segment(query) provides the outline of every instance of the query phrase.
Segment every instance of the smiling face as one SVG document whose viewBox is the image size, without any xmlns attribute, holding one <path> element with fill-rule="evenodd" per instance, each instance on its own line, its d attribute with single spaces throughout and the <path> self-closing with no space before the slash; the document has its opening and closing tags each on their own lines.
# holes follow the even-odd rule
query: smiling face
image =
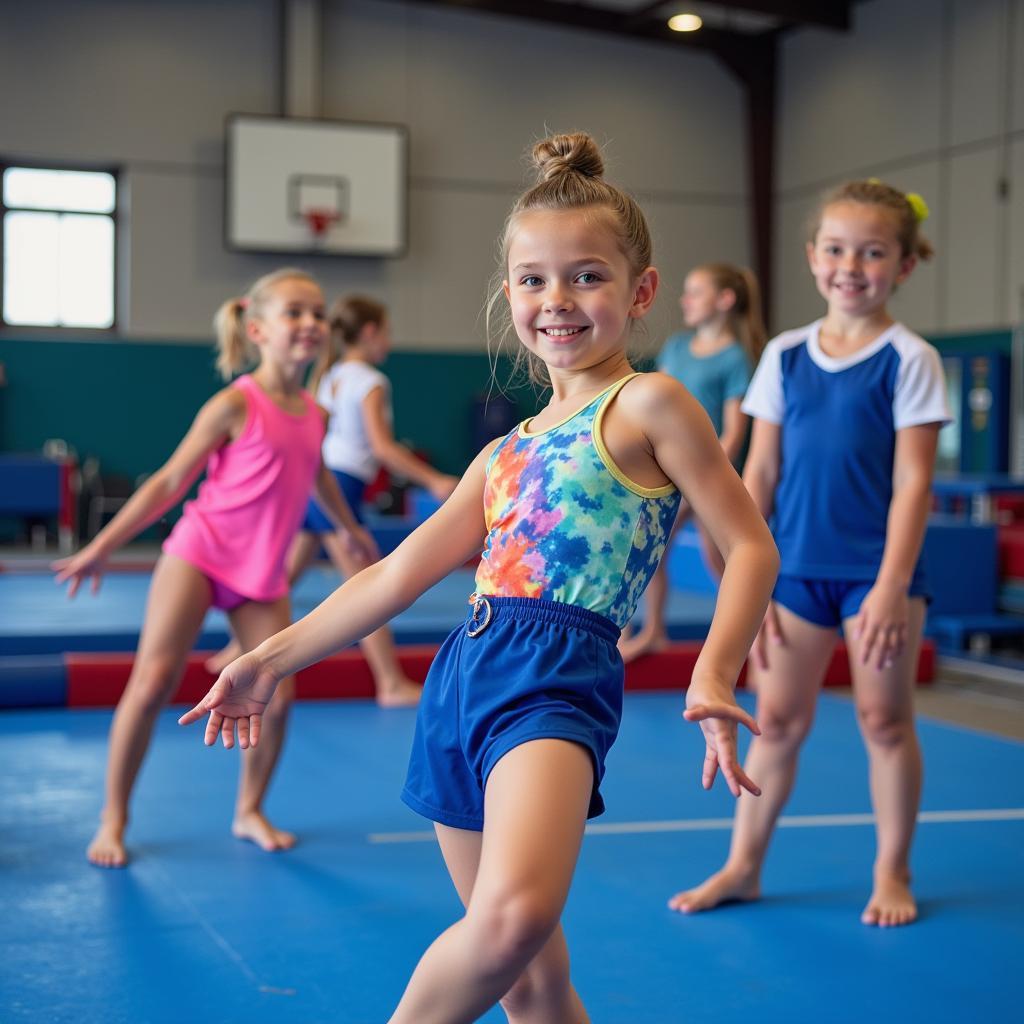
<svg viewBox="0 0 1024 1024">
<path fill-rule="evenodd" d="M 909 275 L 916 262 L 915 257 L 903 255 L 893 214 L 880 205 L 850 201 L 842 201 L 826 206 L 814 241 L 807 245 L 808 262 L 818 290 L 829 306 L 829 312 L 849 316 L 870 316 L 885 306 L 895 287 Z"/>
<path fill-rule="evenodd" d="M 274 286 L 270 296 L 247 322 L 249 337 L 260 349 L 262 358 L 276 363 L 286 369 L 304 366 L 313 361 L 327 342 L 328 325 L 324 298 L 318 286 L 300 277 L 282 280 Z"/>
<path fill-rule="evenodd" d="M 625 352 L 631 321 L 643 315 L 653 301 L 658 273 L 649 267 L 635 279 L 627 260 L 620 249 L 607 212 L 597 207 L 562 211 L 534 210 L 518 216 L 508 247 L 508 276 L 504 288 L 509 300 L 514 328 L 523 345 L 553 370 L 586 370 Z"/>
<path fill-rule="evenodd" d="M 683 291 L 679 299 L 685 325 L 693 330 L 713 322 L 735 306 L 736 298 L 732 290 L 718 288 L 712 275 L 702 268 L 689 272 L 685 280 Z"/>
</svg>

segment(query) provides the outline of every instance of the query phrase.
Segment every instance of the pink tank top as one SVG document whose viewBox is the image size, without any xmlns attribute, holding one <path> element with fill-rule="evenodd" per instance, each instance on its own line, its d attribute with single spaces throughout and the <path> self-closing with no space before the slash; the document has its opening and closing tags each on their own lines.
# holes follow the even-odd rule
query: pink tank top
<svg viewBox="0 0 1024 1024">
<path fill-rule="evenodd" d="M 307 411 L 296 416 L 281 409 L 248 374 L 232 383 L 246 396 L 247 418 L 240 436 L 211 454 L 196 500 L 185 503 L 183 515 L 162 547 L 164 551 L 189 562 L 205 574 L 251 600 L 272 601 L 288 593 L 285 564 L 288 549 L 301 524 L 320 464 L 324 425 L 322 414 L 307 391 L 301 392 Z"/>
</svg>

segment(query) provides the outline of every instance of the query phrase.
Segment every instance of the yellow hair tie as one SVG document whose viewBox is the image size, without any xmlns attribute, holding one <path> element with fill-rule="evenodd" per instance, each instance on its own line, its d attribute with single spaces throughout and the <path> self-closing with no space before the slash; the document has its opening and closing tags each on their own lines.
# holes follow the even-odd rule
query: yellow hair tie
<svg viewBox="0 0 1024 1024">
<path fill-rule="evenodd" d="M 928 206 L 922 196 L 916 193 L 906 193 L 905 197 L 913 212 L 915 218 L 918 223 L 922 223 L 929 217 L 930 211 Z"/>
</svg>

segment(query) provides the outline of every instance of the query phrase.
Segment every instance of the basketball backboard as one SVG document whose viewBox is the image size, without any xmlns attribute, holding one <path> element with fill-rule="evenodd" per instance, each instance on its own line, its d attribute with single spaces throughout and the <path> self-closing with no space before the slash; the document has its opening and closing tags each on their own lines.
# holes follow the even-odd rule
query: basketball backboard
<svg viewBox="0 0 1024 1024">
<path fill-rule="evenodd" d="M 370 256 L 395 256 L 405 252 L 407 228 L 407 129 L 400 125 L 231 114 L 226 123 L 226 204 L 225 235 L 227 247 L 241 251 L 289 253 L 319 253 Z"/>
</svg>

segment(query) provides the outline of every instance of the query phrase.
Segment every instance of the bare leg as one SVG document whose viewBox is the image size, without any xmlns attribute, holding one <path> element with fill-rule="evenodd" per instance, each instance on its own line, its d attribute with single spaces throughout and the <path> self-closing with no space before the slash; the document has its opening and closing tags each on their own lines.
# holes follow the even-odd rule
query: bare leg
<svg viewBox="0 0 1024 1024">
<path fill-rule="evenodd" d="M 287 561 L 287 567 L 288 583 L 290 588 L 294 586 L 306 571 L 314 559 L 319 548 L 320 537 L 312 532 L 301 530 L 296 535 L 289 550 Z"/>
<path fill-rule="evenodd" d="M 564 935 L 560 923 L 547 943 L 528 965 L 500 1002 L 510 1021 L 541 1024 L 546 1021 L 568 1024 L 587 1024 L 589 1018 L 569 978 L 569 957 Z M 482 843 L 482 833 L 452 828 L 437 824 L 435 828 L 442 853 L 463 905 L 468 907 L 479 866 Z"/>
<path fill-rule="evenodd" d="M 263 717 L 263 725 L 258 746 L 243 751 L 240 781 L 232 830 L 236 837 L 251 840 L 266 851 L 289 849 L 295 844 L 295 835 L 274 827 L 263 814 L 262 805 L 283 746 L 288 714 L 294 695 L 294 678 L 290 676 L 281 682 Z M 247 602 L 230 612 L 233 630 L 244 650 L 251 650 L 265 639 L 288 626 L 291 620 L 289 600 L 285 597 L 271 603 Z"/>
<path fill-rule="evenodd" d="M 105 867 L 123 867 L 127 862 L 124 838 L 132 790 L 150 741 L 153 727 L 160 712 L 172 695 L 182 676 L 187 655 L 195 640 L 210 602 L 210 586 L 205 577 L 191 565 L 175 557 L 164 555 L 158 560 L 150 587 L 140 641 L 129 680 L 115 710 L 110 732 L 104 802 L 100 826 L 87 850 L 87 857 L 94 864 Z"/>
<path fill-rule="evenodd" d="M 585 1024 L 587 1017 L 571 985 L 559 922 L 579 852 L 593 780 L 593 765 L 586 749 L 566 741 L 542 739 L 526 743 L 510 751 L 491 772 L 485 796 L 485 824 L 477 852 L 473 841 L 454 829 L 438 829 L 442 848 L 463 899 L 468 901 L 466 915 L 437 938 L 421 958 L 390 1024 L 469 1024 L 501 999 L 511 1020 L 531 1024 Z"/>
<path fill-rule="evenodd" d="M 760 874 L 776 821 L 790 794 L 795 778 L 800 748 L 812 724 L 819 689 L 837 639 L 836 630 L 815 626 L 779 605 L 778 612 L 783 644 L 770 648 L 771 663 L 766 671 L 748 664 L 748 671 L 757 674 L 757 719 L 763 733 L 751 742 L 744 769 L 763 788 L 760 798 L 745 793 L 739 798 L 729 856 L 723 868 L 694 889 L 678 893 L 669 900 L 670 908 L 687 913 L 710 909 L 726 901 L 758 899 L 760 895 Z"/>
<path fill-rule="evenodd" d="M 922 782 L 922 761 L 913 718 L 913 690 L 925 613 L 924 599 L 911 599 L 907 647 L 891 666 L 880 670 L 860 663 L 858 639 L 847 622 L 847 641 L 850 651 L 858 719 L 869 755 L 871 796 L 876 818 L 877 842 L 873 891 L 860 919 L 866 924 L 888 927 L 908 924 L 917 919 L 917 907 L 910 890 L 910 852 L 920 801 Z"/>
<path fill-rule="evenodd" d="M 419 702 L 421 687 L 407 677 L 400 665 L 391 631 L 386 625 L 361 640 L 360 647 L 370 667 L 375 682 L 377 703 L 383 707 L 411 706 Z M 366 566 L 357 560 L 341 542 L 335 533 L 323 536 L 323 542 L 334 564 L 345 578 L 349 578 Z"/>
<path fill-rule="evenodd" d="M 669 551 L 680 527 L 690 516 L 689 508 L 684 508 L 677 517 L 669 536 L 664 557 L 659 564 L 646 589 L 644 597 L 644 616 L 642 628 L 634 634 L 631 629 L 624 630 L 618 644 L 619 652 L 625 664 L 644 655 L 664 650 L 669 643 L 665 619 L 665 611 L 669 590 L 666 561 Z"/>
<path fill-rule="evenodd" d="M 315 556 L 318 549 L 318 537 L 309 531 L 300 531 L 295 537 L 289 550 L 287 562 L 288 582 L 290 589 L 304 573 Z M 204 667 L 211 675 L 218 676 L 223 669 L 243 653 L 243 648 L 236 638 L 232 638 L 222 650 L 204 661 Z"/>
</svg>

